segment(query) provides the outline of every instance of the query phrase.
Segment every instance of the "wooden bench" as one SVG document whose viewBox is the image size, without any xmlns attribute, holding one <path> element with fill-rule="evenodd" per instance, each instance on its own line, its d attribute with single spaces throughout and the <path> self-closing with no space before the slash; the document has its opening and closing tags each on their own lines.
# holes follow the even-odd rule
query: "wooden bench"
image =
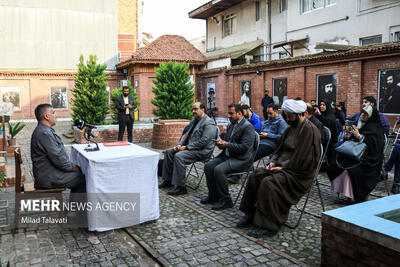
<svg viewBox="0 0 400 267">
<path fill-rule="evenodd" d="M 20 212 L 20 205 L 21 200 L 26 199 L 43 199 L 54 198 L 60 202 L 58 203 L 63 203 L 63 197 L 62 193 L 66 190 L 66 188 L 44 189 L 39 189 L 25 190 L 24 185 L 21 184 L 21 169 L 22 161 L 20 149 L 16 149 L 14 153 L 15 159 L 15 223 L 14 221 L 15 230 L 19 228 Z M 61 217 L 64 217 L 64 213 L 61 207 L 60 211 L 40 211 L 28 212 L 23 214 L 24 216 L 33 215 L 55 213 L 53 212 L 59 213 Z"/>
</svg>

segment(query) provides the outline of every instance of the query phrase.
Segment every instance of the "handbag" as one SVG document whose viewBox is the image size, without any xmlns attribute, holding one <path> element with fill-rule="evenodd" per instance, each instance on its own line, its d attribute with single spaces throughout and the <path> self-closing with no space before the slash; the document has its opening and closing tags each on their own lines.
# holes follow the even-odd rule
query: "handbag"
<svg viewBox="0 0 400 267">
<path fill-rule="evenodd" d="M 336 147 L 335 146 L 335 151 L 339 153 L 343 154 L 350 158 L 358 161 L 361 162 L 367 146 L 365 143 L 361 142 L 357 142 L 349 140 L 344 142 L 340 145 Z"/>
</svg>

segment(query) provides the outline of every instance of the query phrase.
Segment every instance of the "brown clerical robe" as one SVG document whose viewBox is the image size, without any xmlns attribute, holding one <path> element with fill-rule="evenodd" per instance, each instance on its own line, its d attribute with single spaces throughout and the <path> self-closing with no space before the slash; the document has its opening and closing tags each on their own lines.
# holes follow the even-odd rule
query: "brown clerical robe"
<svg viewBox="0 0 400 267">
<path fill-rule="evenodd" d="M 282 225 L 287 221 L 290 207 L 298 202 L 311 186 L 315 172 L 321 153 L 321 140 L 319 131 L 310 121 L 305 118 L 296 128 L 288 127 L 284 133 L 271 159 L 275 166 L 281 166 L 284 170 L 276 172 L 272 172 L 264 168 L 259 169 L 249 176 L 245 191 L 241 202 L 240 209 L 247 214 L 254 217 L 253 224 L 270 230 L 279 230 Z"/>
</svg>

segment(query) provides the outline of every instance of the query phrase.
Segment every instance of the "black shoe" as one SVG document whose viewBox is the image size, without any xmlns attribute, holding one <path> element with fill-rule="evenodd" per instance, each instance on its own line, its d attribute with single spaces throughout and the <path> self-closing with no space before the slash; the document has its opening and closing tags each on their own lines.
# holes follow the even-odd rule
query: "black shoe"
<svg viewBox="0 0 400 267">
<path fill-rule="evenodd" d="M 399 194 L 400 188 L 400 184 L 398 183 L 394 183 L 392 187 L 392 190 L 391 190 L 393 194 Z"/>
<path fill-rule="evenodd" d="M 219 201 L 219 202 L 212 206 L 212 209 L 215 210 L 221 210 L 229 208 L 232 208 L 234 206 L 232 201 L 231 198 L 227 198 L 229 199 L 224 199 Z"/>
<path fill-rule="evenodd" d="M 180 195 L 187 194 L 187 190 L 185 186 L 176 186 L 175 188 L 169 191 L 168 192 L 169 195 Z"/>
<path fill-rule="evenodd" d="M 208 196 L 201 198 L 200 203 L 203 204 L 214 203 L 218 202 L 218 199 L 216 198 L 211 198 Z"/>
<path fill-rule="evenodd" d="M 240 175 L 235 175 L 233 176 L 229 176 L 227 179 L 230 184 L 239 184 L 240 180 Z"/>
<path fill-rule="evenodd" d="M 158 188 L 167 188 L 172 186 L 172 185 L 171 181 L 164 180 L 161 184 L 159 184 Z"/>
<path fill-rule="evenodd" d="M 260 238 L 264 236 L 268 237 L 272 237 L 276 235 L 279 232 L 277 231 L 270 230 L 263 228 L 259 227 L 255 227 L 247 231 L 247 235 L 251 236 L 255 238 Z"/>
<path fill-rule="evenodd" d="M 253 220 L 253 217 L 249 216 L 250 215 L 245 214 L 239 221 L 236 226 L 239 227 L 246 227 L 251 225 Z"/>
</svg>

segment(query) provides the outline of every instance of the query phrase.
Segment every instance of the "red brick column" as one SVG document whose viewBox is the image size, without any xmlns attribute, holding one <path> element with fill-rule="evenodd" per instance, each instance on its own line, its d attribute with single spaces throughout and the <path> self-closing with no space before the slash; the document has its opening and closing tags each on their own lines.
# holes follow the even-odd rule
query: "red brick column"
<svg viewBox="0 0 400 267">
<path fill-rule="evenodd" d="M 344 75 L 343 79 L 347 79 L 348 88 L 346 96 L 347 114 L 354 114 L 360 111 L 362 99 L 362 61 L 354 61 L 348 63 L 348 69 L 347 73 L 342 74 Z"/>
<path fill-rule="evenodd" d="M 184 127 L 188 125 L 190 121 L 188 120 L 161 120 L 153 125 L 153 130 L 152 147 L 158 149 L 166 149 L 176 145 L 179 141 L 183 131 Z"/>
</svg>

